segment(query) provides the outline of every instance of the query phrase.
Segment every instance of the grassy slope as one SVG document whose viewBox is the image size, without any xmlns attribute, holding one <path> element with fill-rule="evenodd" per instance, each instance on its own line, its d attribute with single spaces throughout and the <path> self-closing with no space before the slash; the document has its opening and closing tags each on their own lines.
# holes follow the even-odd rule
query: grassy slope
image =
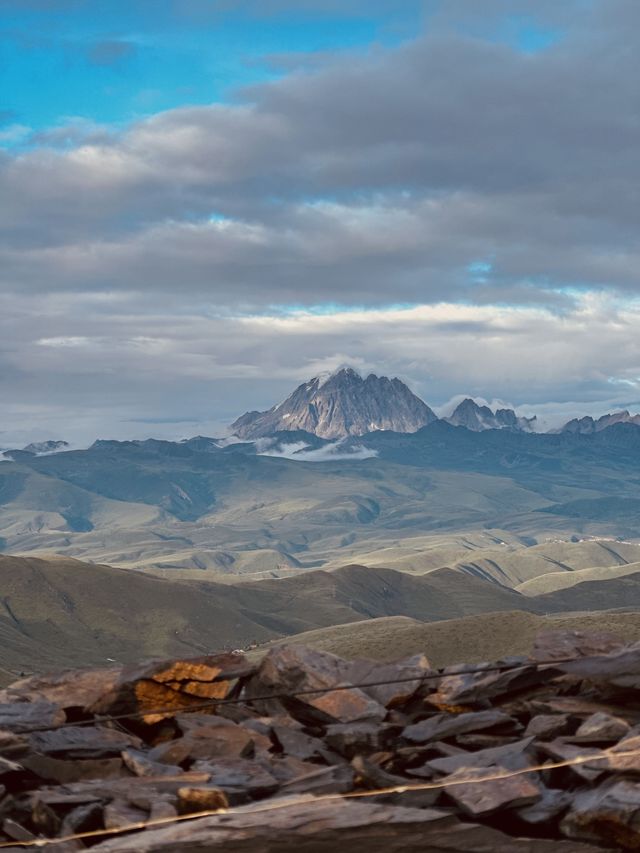
<svg viewBox="0 0 640 853">
<path fill-rule="evenodd" d="M 587 581 L 605 581 L 640 572 L 640 561 L 623 565 L 601 566 L 579 569 L 569 572 L 565 571 L 548 573 L 534 578 L 515 587 L 519 593 L 529 596 L 534 596 L 566 589 Z"/>
<path fill-rule="evenodd" d="M 351 562 L 422 572 L 466 559 L 470 539 L 486 549 L 499 538 L 518 547 L 521 533 L 538 538 L 568 537 L 576 530 L 576 521 L 539 512 L 553 501 L 599 497 L 597 490 L 551 484 L 546 493 L 510 478 L 508 470 L 500 475 L 479 472 L 427 470 L 377 459 L 354 462 L 313 464 L 241 455 L 201 454 L 175 457 L 122 448 L 114 451 L 73 452 L 22 463 L 0 465 L 0 536 L 6 540 L 5 550 L 14 553 L 55 553 L 114 565 L 168 572 L 179 566 L 192 572 L 205 571 L 211 576 L 236 573 L 243 575 L 289 574 L 298 567 L 336 566 Z"/>
<path fill-rule="evenodd" d="M 426 624 L 403 617 L 383 618 L 311 631 L 276 642 L 298 642 L 348 658 L 363 657 L 383 661 L 392 660 L 424 652 L 434 667 L 466 662 L 472 663 L 487 660 L 495 660 L 508 655 L 529 653 L 536 636 L 542 630 L 557 629 L 593 631 L 605 631 L 631 642 L 640 641 L 640 612 L 622 613 L 560 614 L 547 617 L 516 611 L 497 614 L 484 614 Z M 265 652 L 262 648 L 252 654 L 259 657 Z"/>
<path fill-rule="evenodd" d="M 532 601 L 496 585 L 448 570 L 417 578 L 390 570 L 354 566 L 330 573 L 318 571 L 295 577 L 234 586 L 213 583 L 162 579 L 147 574 L 60 558 L 49 560 L 0 556 L 0 664 L 5 670 L 16 671 L 105 662 L 108 657 L 124 662 L 142 657 L 197 654 L 226 646 L 242 646 L 316 628 L 370 618 L 399 615 L 426 620 L 449 618 L 489 610 L 509 610 Z"/>
<path fill-rule="evenodd" d="M 124 662 L 144 657 L 198 654 L 227 646 L 237 647 L 321 628 L 383 617 L 406 617 L 428 623 L 488 613 L 507 615 L 490 617 L 487 641 L 503 636 L 503 646 L 519 650 L 521 627 L 511 628 L 508 614 L 514 611 L 549 612 L 640 606 L 640 573 L 603 582 L 590 581 L 565 590 L 533 598 L 449 568 L 418 577 L 386 569 L 351 566 L 332 572 L 317 571 L 289 578 L 237 585 L 164 579 L 141 573 L 64 559 L 46 560 L 0 556 L 0 667 L 11 672 L 104 663 L 108 657 Z M 441 645 L 455 651 L 462 639 L 447 634 Z M 394 637 L 385 635 L 381 642 L 396 654 L 400 649 Z M 476 654 L 487 656 L 479 633 Z M 474 643 L 472 630 L 468 642 Z"/>
</svg>

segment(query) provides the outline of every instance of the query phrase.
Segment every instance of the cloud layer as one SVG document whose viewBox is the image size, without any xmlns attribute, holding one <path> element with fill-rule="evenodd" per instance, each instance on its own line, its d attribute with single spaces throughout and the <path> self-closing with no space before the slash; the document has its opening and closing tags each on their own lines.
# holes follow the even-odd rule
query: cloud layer
<svg viewBox="0 0 640 853">
<path fill-rule="evenodd" d="M 22 144 L 11 130 L 0 153 L 0 365 L 6 432 L 103 435 L 160 428 L 185 433 L 194 425 L 220 426 L 246 408 L 268 406 L 295 381 L 342 360 L 408 378 L 429 402 L 442 403 L 457 393 L 474 393 L 522 404 L 559 406 L 639 399 L 640 349 L 638 344 L 640 119 L 638 98 L 640 6 L 633 0 L 558 3 L 485 0 L 481 17 L 469 0 L 452 0 L 427 16 L 426 32 L 393 47 L 286 61 L 280 79 L 242 90 L 232 102 L 173 109 L 116 128 L 73 119 Z M 91 49 L 94 63 L 119 62 L 131 52 L 128 37 L 110 35 Z M 276 2 L 263 14 L 279 14 L 287 4 Z M 202 15 L 193 2 L 184 14 Z M 353 15 L 363 14 L 364 4 L 353 4 Z"/>
</svg>

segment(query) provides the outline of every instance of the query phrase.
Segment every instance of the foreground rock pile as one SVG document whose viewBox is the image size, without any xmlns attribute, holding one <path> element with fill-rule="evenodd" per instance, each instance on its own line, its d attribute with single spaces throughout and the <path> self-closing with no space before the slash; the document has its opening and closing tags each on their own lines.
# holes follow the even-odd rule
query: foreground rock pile
<svg viewBox="0 0 640 853">
<path fill-rule="evenodd" d="M 541 636 L 532 657 L 434 672 L 423 655 L 395 664 L 345 660 L 300 646 L 275 647 L 257 666 L 234 654 L 151 664 L 137 668 L 84 671 L 22 680 L 0 693 L 0 849 L 131 851 L 326 851 L 342 843 L 351 853 L 383 851 L 517 851 L 559 853 L 640 849 L 640 645 L 625 647 L 611 637 L 567 634 Z"/>
</svg>

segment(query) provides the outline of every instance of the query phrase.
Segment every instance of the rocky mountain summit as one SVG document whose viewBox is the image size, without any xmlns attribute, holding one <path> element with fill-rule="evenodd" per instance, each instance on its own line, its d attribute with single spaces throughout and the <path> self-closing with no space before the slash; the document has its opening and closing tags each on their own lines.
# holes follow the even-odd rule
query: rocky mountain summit
<svg viewBox="0 0 640 853">
<path fill-rule="evenodd" d="M 56 452 L 65 450 L 69 448 L 69 443 L 63 440 L 45 440 L 47 441 L 33 442 L 23 448 L 24 451 L 36 454 L 42 454 Z"/>
<path fill-rule="evenodd" d="M 279 433 L 300 432 L 324 439 L 333 440 L 380 431 L 414 433 L 437 420 L 475 432 L 498 430 L 521 433 L 541 432 L 537 418 L 519 415 L 511 408 L 492 408 L 471 398 L 462 399 L 450 416 L 439 419 L 431 408 L 399 379 L 371 374 L 365 378 L 352 368 L 344 367 L 332 373 L 320 375 L 297 387 L 290 396 L 267 411 L 250 411 L 238 418 L 231 426 L 233 436 L 250 441 Z M 596 419 L 590 416 L 573 419 L 551 433 L 572 433 L 578 435 L 590 435 L 621 424 L 640 426 L 640 414 L 631 415 L 628 409 L 604 415 Z"/>
<path fill-rule="evenodd" d="M 535 431 L 536 416 L 530 418 L 520 417 L 511 409 L 498 409 L 494 412 L 487 406 L 480 406 L 472 398 L 466 398 L 456 408 L 452 414 L 444 420 L 455 426 L 462 426 L 472 431 L 477 432 L 492 429 L 508 429 L 529 432 Z"/>
<path fill-rule="evenodd" d="M 281 431 L 302 430 L 327 439 L 336 439 L 381 430 L 412 433 L 437 420 L 436 414 L 399 379 L 370 374 L 365 378 L 351 368 L 346 367 L 328 375 L 318 376 L 299 386 L 287 399 L 265 412 L 248 412 L 236 420 L 231 426 L 232 433 L 243 439 L 257 439 Z"/>
<path fill-rule="evenodd" d="M 10 449 L 5 451 L 2 455 L 8 459 L 19 459 L 28 456 L 38 456 L 51 454 L 67 450 L 70 446 L 68 442 L 61 440 L 44 440 L 46 441 L 33 442 L 20 449 Z"/>
<path fill-rule="evenodd" d="M 60 440 L 47 440 L 39 442 L 33 442 L 21 449 L 8 449 L 0 452 L 0 455 L 3 459 L 16 461 L 25 460 L 29 458 L 49 455 L 67 450 L 70 446 L 68 442 Z"/>
<path fill-rule="evenodd" d="M 586 416 L 581 418 L 575 418 L 566 423 L 558 432 L 568 432 L 576 434 L 592 434 L 603 430 L 616 424 L 623 423 L 630 423 L 640 427 L 640 414 L 632 415 L 626 410 L 606 414 L 596 419 L 590 416 Z"/>
</svg>

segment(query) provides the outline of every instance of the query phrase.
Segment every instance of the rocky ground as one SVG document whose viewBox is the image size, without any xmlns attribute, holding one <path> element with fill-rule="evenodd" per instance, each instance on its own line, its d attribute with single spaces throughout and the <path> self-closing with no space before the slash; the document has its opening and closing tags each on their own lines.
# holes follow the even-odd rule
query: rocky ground
<svg viewBox="0 0 640 853">
<path fill-rule="evenodd" d="M 0 850 L 127 851 L 326 851 L 342 843 L 351 851 L 516 851 L 560 853 L 640 849 L 640 644 L 626 647 L 612 636 L 569 633 L 541 635 L 532 655 L 484 665 L 433 670 L 423 655 L 393 664 L 346 660 L 301 646 L 277 646 L 256 664 L 237 654 L 158 662 L 135 667 L 70 672 L 16 682 L 0 694 Z"/>
</svg>

